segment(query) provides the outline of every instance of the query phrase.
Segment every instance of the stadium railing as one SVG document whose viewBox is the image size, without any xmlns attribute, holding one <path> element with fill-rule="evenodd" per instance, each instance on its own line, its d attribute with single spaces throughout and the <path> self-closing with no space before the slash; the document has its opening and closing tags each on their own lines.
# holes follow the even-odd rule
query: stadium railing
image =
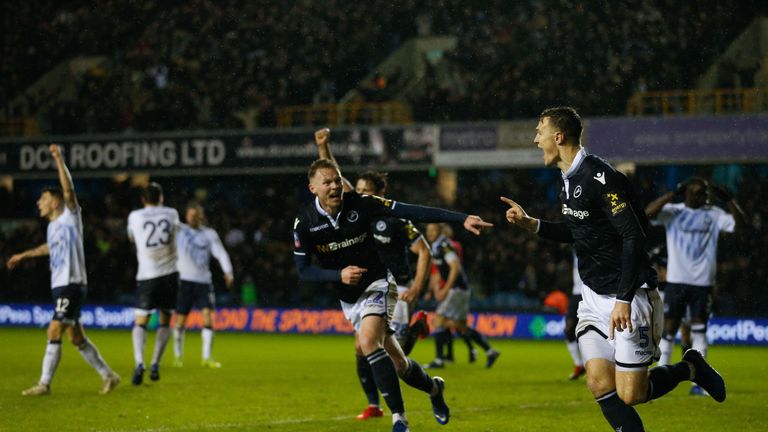
<svg viewBox="0 0 768 432">
<path fill-rule="evenodd" d="M 747 88 L 745 89 L 716 89 L 704 90 L 700 89 L 644 92 L 637 92 L 631 96 L 627 103 L 627 114 L 631 116 L 658 115 L 690 115 L 713 114 L 728 114 L 758 112 L 768 111 L 768 88 Z"/>
<path fill-rule="evenodd" d="M 338 104 L 323 104 L 290 106 L 277 109 L 277 123 L 280 127 L 326 125 L 383 124 L 411 124 L 413 120 L 410 108 L 404 103 L 396 101 L 386 102 L 357 102 Z"/>
</svg>

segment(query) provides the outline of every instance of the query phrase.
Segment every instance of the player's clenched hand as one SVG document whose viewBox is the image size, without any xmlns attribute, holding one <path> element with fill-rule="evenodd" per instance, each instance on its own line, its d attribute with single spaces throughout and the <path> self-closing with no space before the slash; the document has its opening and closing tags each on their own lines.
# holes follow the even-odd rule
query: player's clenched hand
<svg viewBox="0 0 768 432">
<path fill-rule="evenodd" d="M 367 269 L 354 266 L 348 266 L 342 269 L 341 275 L 341 279 L 342 283 L 349 285 L 355 285 L 359 283 L 363 275 L 367 270 Z"/>
<path fill-rule="evenodd" d="M 61 151 L 60 147 L 56 144 L 50 144 L 49 149 L 50 152 L 52 156 L 55 160 L 57 160 L 61 158 Z"/>
<path fill-rule="evenodd" d="M 628 329 L 630 333 L 633 332 L 633 328 L 631 318 L 631 304 L 616 301 L 610 317 L 609 333 L 609 337 L 612 341 L 614 338 L 614 330 L 621 332 L 625 329 Z"/>
<path fill-rule="evenodd" d="M 464 228 L 468 231 L 472 232 L 474 234 L 479 235 L 483 228 L 489 228 L 493 226 L 493 224 L 484 221 L 478 216 L 474 215 L 470 215 L 465 219 L 464 224 Z"/>
<path fill-rule="evenodd" d="M 330 129 L 328 128 L 324 128 L 315 132 L 315 141 L 318 146 L 323 146 L 327 144 L 329 139 L 330 133 Z"/>
</svg>

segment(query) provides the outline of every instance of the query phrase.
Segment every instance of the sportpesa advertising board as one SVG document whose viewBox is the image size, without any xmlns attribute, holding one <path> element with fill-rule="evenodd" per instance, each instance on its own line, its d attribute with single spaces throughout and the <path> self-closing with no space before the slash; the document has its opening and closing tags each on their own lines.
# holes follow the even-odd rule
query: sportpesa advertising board
<svg viewBox="0 0 768 432">
<path fill-rule="evenodd" d="M 234 308 L 218 308 L 214 325 L 217 331 L 227 331 L 273 333 L 333 334 L 351 334 L 353 329 L 340 310 Z M 519 313 L 471 313 L 468 318 L 468 324 L 487 336 L 499 338 L 545 340 L 562 340 L 564 336 L 564 319 L 561 315 Z M 718 317 L 710 320 L 707 333 L 710 343 L 740 345 L 768 345 L 768 319 L 758 319 Z M 8 304 L 0 304 L 0 327 L 46 327 L 53 315 L 53 305 Z M 133 326 L 134 314 L 132 308 L 115 306 L 87 306 L 82 309 L 81 321 L 86 328 L 117 329 L 129 329 Z M 199 311 L 192 311 L 187 318 L 187 328 L 198 329 L 202 326 L 202 317 Z M 429 321 L 434 317 L 430 312 Z"/>
</svg>

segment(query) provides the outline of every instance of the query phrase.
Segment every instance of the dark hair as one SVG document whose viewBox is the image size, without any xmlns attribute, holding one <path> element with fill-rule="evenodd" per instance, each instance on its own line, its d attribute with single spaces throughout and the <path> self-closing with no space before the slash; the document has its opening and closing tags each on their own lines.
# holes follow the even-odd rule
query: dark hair
<svg viewBox="0 0 768 432">
<path fill-rule="evenodd" d="M 321 169 L 333 169 L 339 171 L 338 165 L 333 161 L 329 159 L 318 159 L 312 163 L 308 171 L 307 177 L 310 182 L 317 171 Z"/>
<path fill-rule="evenodd" d="M 64 200 L 64 198 L 63 193 L 61 188 L 56 186 L 47 186 L 42 189 L 41 194 L 48 193 L 53 196 L 62 201 Z"/>
<path fill-rule="evenodd" d="M 546 117 L 550 119 L 550 123 L 559 131 L 565 135 L 567 141 L 571 140 L 576 143 L 580 143 L 583 128 L 581 118 L 574 108 L 565 106 L 562 106 L 545 109 L 539 117 L 540 120 Z"/>
<path fill-rule="evenodd" d="M 686 191 L 692 184 L 697 183 L 703 188 L 705 192 L 708 188 L 709 184 L 707 180 L 701 177 L 697 176 L 692 176 L 685 180 L 684 183 L 686 186 Z"/>
<path fill-rule="evenodd" d="M 374 171 L 365 171 L 359 175 L 358 180 L 362 179 L 363 180 L 370 183 L 373 187 L 374 191 L 374 194 L 383 196 L 386 192 L 386 190 L 388 183 L 387 177 L 387 173 L 383 173 Z"/>
<path fill-rule="evenodd" d="M 155 205 L 159 204 L 161 199 L 163 195 L 163 191 L 161 186 L 157 182 L 152 182 L 144 188 L 141 195 L 143 202 L 147 204 Z"/>
<path fill-rule="evenodd" d="M 191 209 L 195 209 L 201 213 L 202 214 L 204 213 L 204 209 L 201 204 L 195 201 L 191 201 L 186 205 L 185 209 L 187 210 Z"/>
</svg>

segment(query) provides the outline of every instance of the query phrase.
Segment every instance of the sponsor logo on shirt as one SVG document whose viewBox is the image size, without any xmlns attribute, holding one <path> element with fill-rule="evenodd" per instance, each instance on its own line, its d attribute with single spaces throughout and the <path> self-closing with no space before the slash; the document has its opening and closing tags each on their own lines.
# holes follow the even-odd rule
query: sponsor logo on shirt
<svg viewBox="0 0 768 432">
<path fill-rule="evenodd" d="M 614 216 L 621 212 L 627 207 L 627 203 L 620 197 L 618 193 L 607 193 L 605 196 L 606 200 L 610 207 L 612 215 Z"/>
<path fill-rule="evenodd" d="M 589 211 L 585 210 L 575 210 L 568 207 L 567 205 L 563 204 L 562 213 L 563 215 L 570 216 L 577 218 L 581 220 L 582 220 L 589 217 Z"/>
<path fill-rule="evenodd" d="M 380 243 L 387 244 L 391 242 L 391 237 L 377 234 L 374 234 L 374 239 Z"/>
<path fill-rule="evenodd" d="M 359 236 L 348 239 L 338 242 L 333 242 L 323 245 L 316 245 L 318 252 L 323 253 L 328 253 L 337 251 L 341 249 L 356 245 L 364 242 L 367 236 L 367 233 L 364 233 Z"/>
<path fill-rule="evenodd" d="M 309 231 L 312 232 L 316 232 L 329 227 L 329 224 L 327 223 L 323 224 L 318 226 L 310 227 Z"/>
</svg>

